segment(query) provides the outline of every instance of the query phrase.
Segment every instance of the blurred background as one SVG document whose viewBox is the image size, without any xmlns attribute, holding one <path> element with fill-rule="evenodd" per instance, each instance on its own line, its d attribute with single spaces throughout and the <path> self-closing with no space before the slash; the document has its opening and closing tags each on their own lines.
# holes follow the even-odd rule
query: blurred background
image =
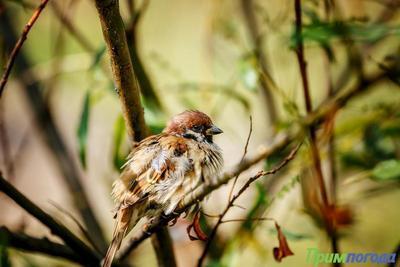
<svg viewBox="0 0 400 267">
<path fill-rule="evenodd" d="M 398 249 L 400 240 L 400 93 L 399 89 L 400 1 L 394 0 L 302 0 L 302 32 L 312 105 L 315 110 L 341 92 L 380 72 L 387 78 L 376 81 L 323 121 L 317 131 L 317 146 L 328 193 L 335 207 L 334 237 L 329 233 L 323 212 L 314 205 L 313 193 L 317 186 L 312 177 L 313 160 L 310 153 L 310 141 L 305 141 L 296 158 L 279 173 L 260 179 L 248 189 L 228 215 L 229 219 L 248 219 L 221 225 L 208 260 L 207 266 L 311 266 L 306 262 L 307 248 L 316 248 L 327 253 L 332 251 L 332 238 L 336 239 L 340 252 L 375 253 L 392 253 Z M 247 155 L 255 155 L 261 146 L 265 146 L 281 131 L 289 131 L 298 124 L 306 114 L 301 76 L 295 51 L 298 46 L 295 30 L 294 0 L 168 0 L 120 0 L 121 13 L 124 20 L 134 66 L 141 87 L 146 121 L 153 133 L 160 133 L 169 117 L 186 109 L 197 109 L 207 113 L 224 132 L 214 140 L 223 150 L 226 171 L 232 169 L 241 159 L 249 130 L 249 115 L 254 123 Z M 50 0 L 31 32 L 19 55 L 0 103 L 1 171 L 5 177 L 28 197 L 78 235 L 83 235 L 71 216 L 82 222 L 81 195 L 75 192 L 81 183 L 94 216 L 102 229 L 88 228 L 89 232 L 101 231 L 106 240 L 110 241 L 113 224 L 113 204 L 110 196 L 111 184 L 117 178 L 130 146 L 121 113 L 121 106 L 114 88 L 109 61 L 94 1 L 69 0 L 65 1 Z M 0 0 L 0 63 L 5 66 L 10 51 L 39 2 L 32 0 Z M 58 241 L 45 227 L 4 195 L 0 194 L 0 224 L 14 231 Z M 195 266 L 204 246 L 201 241 L 190 241 L 186 233 L 187 220 L 183 219 L 169 229 L 173 239 L 178 266 Z M 1 249 L 2 262 L 17 266 L 77 266 L 68 261 L 11 249 Z M 278 221 L 294 255 L 283 259 L 280 264 L 274 260 L 272 249 L 278 245 L 277 235 L 273 222 L 250 220 L 262 216 L 274 218 Z M 219 214 L 226 205 L 231 183 L 213 192 L 203 205 L 206 214 Z M 158 266 L 151 244 L 147 239 L 130 255 L 133 266 Z M 242 174 L 238 181 L 239 186 L 251 175 L 262 169 L 269 169 L 287 155 L 292 146 L 279 152 Z M 203 216 L 202 225 L 205 232 L 216 223 L 214 218 Z M 378 266 L 371 263 L 362 266 Z"/>
</svg>

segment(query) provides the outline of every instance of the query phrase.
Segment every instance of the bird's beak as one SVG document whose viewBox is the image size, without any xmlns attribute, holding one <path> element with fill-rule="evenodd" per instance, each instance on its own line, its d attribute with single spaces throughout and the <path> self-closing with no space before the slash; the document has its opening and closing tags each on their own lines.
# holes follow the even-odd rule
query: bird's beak
<svg viewBox="0 0 400 267">
<path fill-rule="evenodd" d="M 214 125 L 212 125 L 212 127 L 206 130 L 206 134 L 209 135 L 215 135 L 223 133 L 223 131 L 221 129 Z"/>
</svg>

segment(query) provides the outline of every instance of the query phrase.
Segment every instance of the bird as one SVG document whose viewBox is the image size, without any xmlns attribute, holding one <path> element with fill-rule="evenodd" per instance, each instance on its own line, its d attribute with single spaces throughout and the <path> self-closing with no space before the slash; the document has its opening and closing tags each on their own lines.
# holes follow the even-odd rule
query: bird
<svg viewBox="0 0 400 267">
<path fill-rule="evenodd" d="M 223 159 L 222 152 L 218 145 L 214 143 L 213 136 L 224 132 L 214 124 L 209 116 L 199 110 L 187 110 L 172 117 L 160 134 L 150 136 L 135 144 L 126 162 L 123 166 L 123 170 L 119 178 L 112 185 L 112 196 L 116 204 L 115 225 L 112 240 L 103 261 L 103 267 L 110 267 L 116 253 L 120 247 L 123 239 L 127 234 L 138 222 L 142 218 L 150 219 L 158 216 L 175 214 L 174 211 L 185 197 L 190 194 L 199 186 L 203 184 L 207 185 L 216 183 L 223 166 Z"/>
</svg>

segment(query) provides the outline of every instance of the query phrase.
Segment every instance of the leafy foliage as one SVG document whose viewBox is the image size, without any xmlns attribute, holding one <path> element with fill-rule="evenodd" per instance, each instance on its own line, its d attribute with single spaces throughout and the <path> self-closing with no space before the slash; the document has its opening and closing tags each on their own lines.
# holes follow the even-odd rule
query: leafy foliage
<svg viewBox="0 0 400 267">
<path fill-rule="evenodd" d="M 380 180 L 400 179 L 400 161 L 398 160 L 393 159 L 389 160 L 383 161 L 377 164 L 373 170 L 372 174 L 375 179 Z"/>
</svg>

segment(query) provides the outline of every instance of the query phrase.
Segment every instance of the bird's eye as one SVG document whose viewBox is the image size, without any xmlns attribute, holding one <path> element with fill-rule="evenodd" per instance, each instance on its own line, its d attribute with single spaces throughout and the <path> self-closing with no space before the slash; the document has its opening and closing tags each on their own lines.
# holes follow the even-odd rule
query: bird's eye
<svg viewBox="0 0 400 267">
<path fill-rule="evenodd" d="M 203 128 L 204 127 L 200 125 L 196 125 L 192 127 L 192 130 L 199 133 L 200 132 L 201 132 Z"/>
</svg>

